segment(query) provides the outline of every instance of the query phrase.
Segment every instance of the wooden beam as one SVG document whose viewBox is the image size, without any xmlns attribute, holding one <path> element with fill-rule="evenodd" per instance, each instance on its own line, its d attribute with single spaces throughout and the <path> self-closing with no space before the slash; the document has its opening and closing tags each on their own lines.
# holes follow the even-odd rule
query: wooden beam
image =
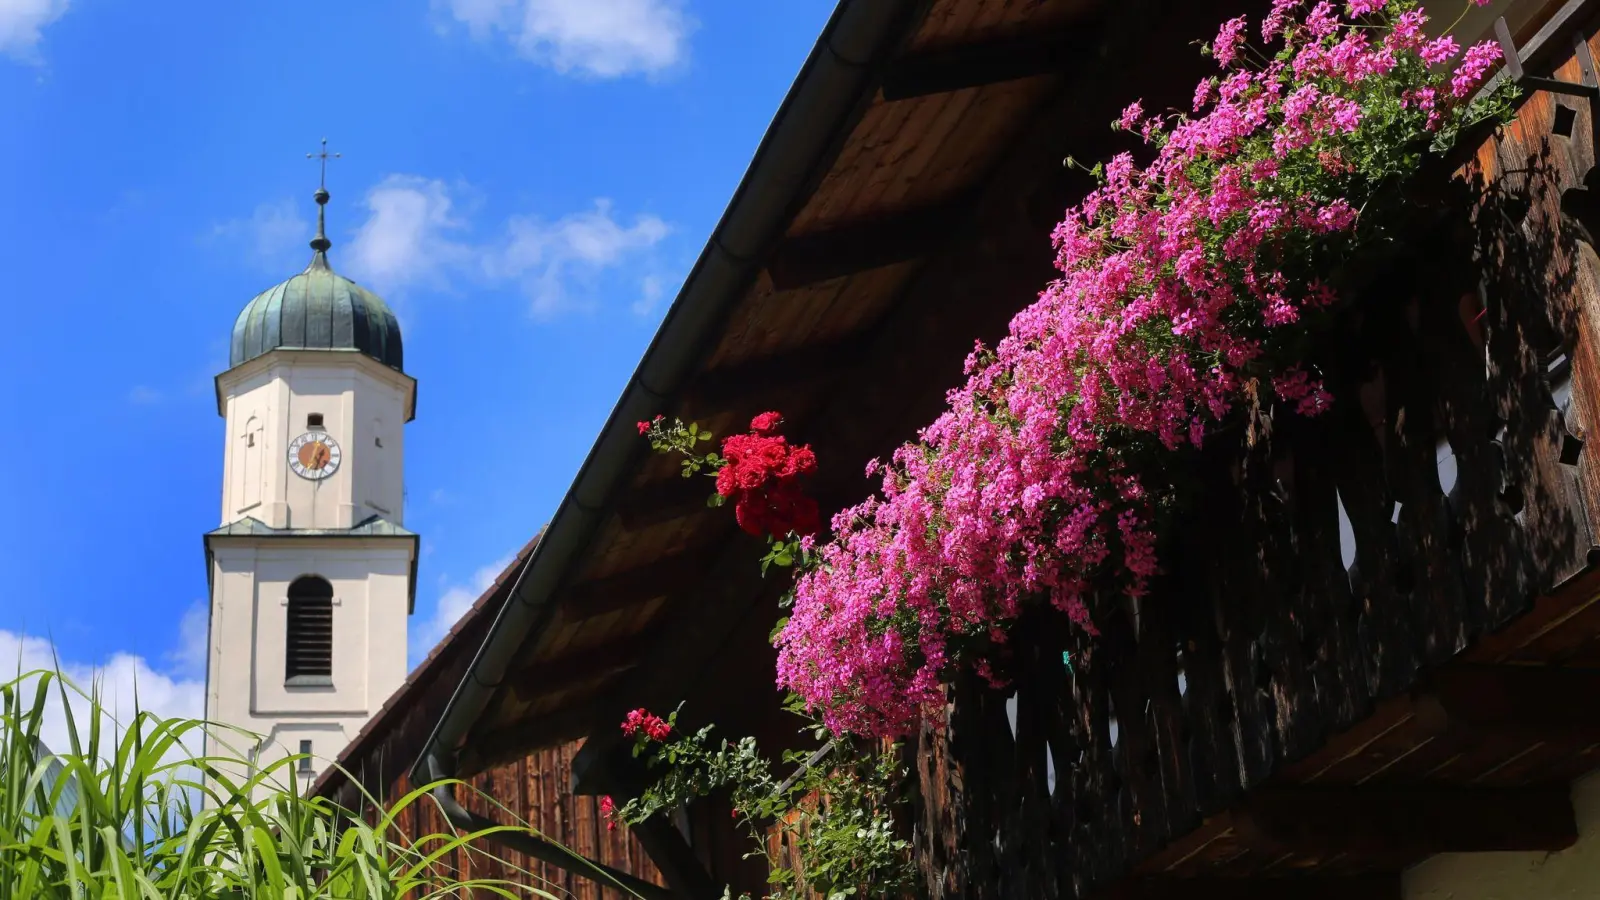
<svg viewBox="0 0 1600 900">
<path fill-rule="evenodd" d="M 1571 846 L 1578 836 L 1568 787 L 1489 789 L 1436 786 L 1383 789 L 1379 787 L 1265 790 L 1248 796 L 1233 813 L 1234 829 L 1247 846 L 1269 852 L 1292 852 L 1323 855 L 1346 854 L 1357 859 L 1414 861 L 1442 852 L 1555 851 Z"/>
<path fill-rule="evenodd" d="M 575 685 L 630 669 L 638 665 L 651 645 L 641 636 L 616 641 L 569 652 L 561 656 L 534 663 L 518 670 L 508 678 L 519 699 L 525 702 L 565 690 Z"/>
<path fill-rule="evenodd" d="M 707 506 L 706 499 L 710 492 L 700 487 L 685 488 L 683 484 L 687 479 L 675 478 L 634 489 L 626 500 L 617 507 L 617 513 L 625 528 L 634 530 L 702 514 L 711 508 Z M 859 502 L 878 489 L 879 482 L 866 478 L 861 472 L 848 472 L 833 478 L 820 479 L 809 486 L 809 492 L 817 500 L 825 528 L 833 512 Z M 732 508 L 722 507 L 713 511 L 732 521 Z"/>
<path fill-rule="evenodd" d="M 1103 895 L 1105 900 L 1357 900 L 1402 900 L 1401 878 L 1398 872 L 1356 876 L 1321 876 L 1315 875 L 1249 878 L 1217 877 L 1183 878 L 1130 878 L 1117 884 Z"/>
<path fill-rule="evenodd" d="M 843 375 L 848 366 L 856 362 L 867 346 L 861 335 L 851 335 L 841 339 L 807 345 L 731 365 L 723 366 L 701 373 L 687 389 L 687 403 L 696 410 L 755 412 L 757 406 L 768 408 L 775 404 L 774 397 L 801 388 L 813 388 L 819 383 L 830 381 Z"/>
<path fill-rule="evenodd" d="M 669 886 L 681 895 L 692 900 L 712 900 L 723 895 L 722 889 L 712 877 L 686 838 L 663 812 L 637 825 L 630 826 L 629 831 L 636 838 Z M 635 763 L 607 769 L 604 780 L 612 784 L 624 797 L 639 797 L 649 782 L 643 767 Z"/>
<path fill-rule="evenodd" d="M 592 697 L 585 696 L 550 713 L 522 718 L 512 725 L 472 737 L 458 749 L 459 771 L 462 776 L 469 776 L 486 771 L 490 767 L 525 758 L 532 751 L 607 731 L 597 723 Z"/>
<path fill-rule="evenodd" d="M 683 588 L 685 582 L 700 577 L 714 558 L 715 549 L 699 548 L 678 553 L 601 578 L 573 585 L 562 592 L 560 603 L 562 616 L 569 621 L 589 619 L 643 604 Z"/>
<path fill-rule="evenodd" d="M 1600 671 L 1523 666 L 1457 665 L 1438 669 L 1414 697 L 1414 710 L 1420 724 L 1431 733 L 1491 734 L 1525 740 L 1531 743 L 1555 740 L 1600 742 L 1600 679 Z"/>
<path fill-rule="evenodd" d="M 1096 23 L 1081 23 L 1061 32 L 1025 33 L 994 40 L 934 49 L 910 54 L 891 64 L 882 80 L 881 88 L 885 101 L 897 101 L 1037 76 L 1065 73 L 1084 64 L 1085 56 L 1098 57 L 1106 32 Z"/>
<path fill-rule="evenodd" d="M 827 230 L 784 238 L 768 261 L 767 269 L 776 290 L 785 291 L 832 279 L 923 257 L 944 244 L 952 230 L 967 219 L 970 203 L 958 201 L 929 208 L 912 210 L 872 220 L 847 223 Z"/>
<path fill-rule="evenodd" d="M 715 491 L 713 479 L 700 476 L 682 477 L 674 476 L 660 481 L 629 488 L 616 507 L 616 513 L 625 529 L 634 531 L 702 513 L 708 509 L 707 500 Z"/>
</svg>

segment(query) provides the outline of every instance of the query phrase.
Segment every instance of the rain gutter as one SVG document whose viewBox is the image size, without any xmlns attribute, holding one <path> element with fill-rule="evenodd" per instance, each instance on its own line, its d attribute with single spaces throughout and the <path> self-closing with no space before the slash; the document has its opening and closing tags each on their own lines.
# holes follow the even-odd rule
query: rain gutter
<svg viewBox="0 0 1600 900">
<path fill-rule="evenodd" d="M 840 0 L 765 134 L 738 188 L 541 539 L 519 574 L 510 599 L 502 608 L 410 771 L 414 784 L 455 777 L 458 748 L 504 679 L 521 644 L 550 607 L 551 598 L 606 517 L 619 491 L 625 487 L 641 447 L 634 423 L 652 417 L 685 387 L 729 312 L 735 307 L 830 159 L 875 83 L 877 62 L 909 29 L 925 6 L 923 0 Z M 475 830 L 492 823 L 460 807 L 450 786 L 434 792 L 451 822 Z M 581 873 L 589 863 L 559 849 L 559 859 L 530 854 Z"/>
</svg>

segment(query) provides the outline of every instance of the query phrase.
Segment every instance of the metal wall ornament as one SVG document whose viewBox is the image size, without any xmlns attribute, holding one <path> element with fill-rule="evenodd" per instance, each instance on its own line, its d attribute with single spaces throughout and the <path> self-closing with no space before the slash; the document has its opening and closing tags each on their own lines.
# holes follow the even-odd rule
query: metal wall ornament
<svg viewBox="0 0 1600 900">
<path fill-rule="evenodd" d="M 300 477 L 315 481 L 327 478 L 336 472 L 342 460 L 342 450 L 336 441 L 327 433 L 319 431 L 311 431 L 302 434 L 292 441 L 288 449 L 288 460 L 291 470 Z"/>
</svg>

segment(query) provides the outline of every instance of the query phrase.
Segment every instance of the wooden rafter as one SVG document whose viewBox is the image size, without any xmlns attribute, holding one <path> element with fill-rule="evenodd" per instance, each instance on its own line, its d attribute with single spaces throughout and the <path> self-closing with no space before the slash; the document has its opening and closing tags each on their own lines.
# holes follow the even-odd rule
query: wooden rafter
<svg viewBox="0 0 1600 900">
<path fill-rule="evenodd" d="M 971 203 L 963 198 L 926 208 L 910 210 L 870 220 L 846 223 L 826 230 L 789 237 L 781 242 L 769 260 L 767 269 L 775 288 L 782 291 L 924 257 L 945 242 L 964 219 L 970 215 Z"/>
<path fill-rule="evenodd" d="M 714 491 L 711 479 L 700 477 L 683 478 L 675 476 L 631 489 L 616 508 L 616 513 L 625 529 L 632 530 L 642 529 L 702 512 L 708 508 L 707 500 Z"/>
<path fill-rule="evenodd" d="M 1600 695 L 1600 672 L 1542 667 L 1471 665 L 1448 666 L 1434 673 L 1415 699 L 1416 714 L 1425 728 L 1434 733 L 1493 734 L 1532 741 L 1581 739 L 1600 742 L 1600 709 L 1593 699 Z"/>
<path fill-rule="evenodd" d="M 857 334 L 821 344 L 808 344 L 797 348 L 710 370 L 698 376 L 687 391 L 688 401 L 695 408 L 744 411 L 758 405 L 771 406 L 774 396 L 801 388 L 814 388 L 818 383 L 835 377 L 864 351 L 865 341 Z"/>
<path fill-rule="evenodd" d="M 1273 852 L 1297 852 L 1324 855 L 1345 854 L 1358 859 L 1415 859 L 1442 852 L 1553 851 L 1571 846 L 1577 836 L 1574 812 L 1567 787 L 1481 789 L 1447 786 L 1388 788 L 1269 789 L 1249 795 L 1233 816 L 1235 830 L 1247 846 Z"/>
<path fill-rule="evenodd" d="M 636 637 L 569 652 L 557 657 L 545 660 L 517 670 L 510 678 L 512 686 L 520 698 L 525 700 L 562 691 L 579 684 L 627 670 L 637 665 L 649 646 L 642 638 Z"/>
<path fill-rule="evenodd" d="M 560 601 L 563 616 L 570 621 L 592 618 L 640 605 L 677 589 L 685 579 L 701 574 L 712 559 L 711 551 L 703 549 L 694 549 L 660 559 L 602 578 L 573 585 L 563 593 Z"/>
<path fill-rule="evenodd" d="M 1079 23 L 1063 31 L 1018 34 L 981 42 L 933 49 L 908 55 L 895 62 L 885 74 L 881 87 L 885 101 L 897 101 L 1037 76 L 1064 73 L 1076 65 L 1081 66 L 1085 55 L 1096 55 L 1105 39 L 1104 30 L 1095 23 Z"/>
<path fill-rule="evenodd" d="M 1106 900 L 1283 900 L 1288 897 L 1298 900 L 1401 900 L 1401 880 L 1398 872 L 1371 875 L 1337 877 L 1321 876 L 1249 878 L 1134 878 L 1120 883 L 1105 894 Z"/>
<path fill-rule="evenodd" d="M 529 745 L 547 746 L 593 734 L 596 718 L 588 694 L 570 701 L 554 712 L 526 717 L 513 724 L 476 737 L 459 748 L 460 766 L 463 771 L 475 772 L 525 757 Z"/>
<path fill-rule="evenodd" d="M 640 843 L 671 889 L 690 900 L 711 900 L 723 894 L 721 888 L 712 877 L 686 838 L 666 816 L 658 815 L 629 829 Z M 609 773 L 608 780 L 613 781 L 623 796 L 634 797 L 641 795 L 647 782 L 635 768 Z"/>
<path fill-rule="evenodd" d="M 617 513 L 624 527 L 630 530 L 644 528 L 702 513 L 707 510 L 708 482 L 696 480 L 689 489 L 683 486 L 684 479 L 673 478 L 639 488 L 626 502 L 618 507 Z M 820 480 L 812 486 L 811 492 L 824 516 L 824 521 L 833 512 L 863 499 L 876 488 L 876 484 L 867 480 L 857 472 L 850 472 L 849 477 Z M 727 520 L 732 521 L 732 510 L 724 508 L 719 511 Z"/>
</svg>

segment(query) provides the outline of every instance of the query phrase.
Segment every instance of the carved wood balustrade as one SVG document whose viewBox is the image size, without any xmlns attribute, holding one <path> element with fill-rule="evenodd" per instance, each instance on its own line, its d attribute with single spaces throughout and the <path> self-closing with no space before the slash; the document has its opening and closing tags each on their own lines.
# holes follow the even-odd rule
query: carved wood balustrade
<svg viewBox="0 0 1600 900">
<path fill-rule="evenodd" d="M 1315 420 L 1271 407 L 1180 465 L 1194 495 L 1164 548 L 1165 575 L 1149 596 L 1100 613 L 1103 637 L 1088 641 L 1050 614 L 1018 626 L 1006 666 L 1015 688 L 1008 695 L 971 680 L 954 687 L 945 729 L 925 732 L 917 743 L 915 839 L 926 893 L 935 897 L 1085 897 L 1115 885 L 1128 896 L 1152 895 L 1179 877 L 1189 897 L 1216 883 L 1238 896 L 1244 878 L 1299 877 L 1302 894 L 1317 885 L 1381 883 L 1430 852 L 1570 841 L 1558 808 L 1547 829 L 1506 836 L 1467 810 L 1554 809 L 1540 787 L 1597 767 L 1592 745 L 1503 731 L 1459 734 L 1419 713 L 1442 665 L 1516 662 L 1568 674 L 1593 667 L 1590 567 L 1600 526 L 1600 461 L 1583 439 L 1600 419 L 1600 256 L 1600 170 L 1595 167 L 1594 112 L 1585 99 L 1539 91 L 1527 96 L 1515 124 L 1488 139 L 1450 178 L 1424 178 L 1432 215 L 1397 253 L 1358 277 L 1358 296 L 1314 354 L 1337 402 Z M 1573 82 L 1582 77 L 1575 55 L 1554 74 Z M 1362 723 L 1396 721 L 1386 732 Z"/>
</svg>

